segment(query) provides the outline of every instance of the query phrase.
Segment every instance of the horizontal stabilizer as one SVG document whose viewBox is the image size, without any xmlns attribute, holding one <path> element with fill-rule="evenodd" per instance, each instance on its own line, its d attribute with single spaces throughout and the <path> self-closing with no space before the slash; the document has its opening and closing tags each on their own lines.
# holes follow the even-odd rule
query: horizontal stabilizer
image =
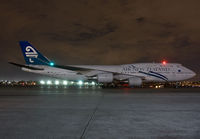
<svg viewBox="0 0 200 139">
<path fill-rule="evenodd" d="M 22 68 L 26 68 L 32 70 L 43 70 L 45 69 L 39 68 L 38 68 L 30 66 L 19 64 L 12 62 L 8 62 L 8 63 L 16 66 Z"/>
</svg>

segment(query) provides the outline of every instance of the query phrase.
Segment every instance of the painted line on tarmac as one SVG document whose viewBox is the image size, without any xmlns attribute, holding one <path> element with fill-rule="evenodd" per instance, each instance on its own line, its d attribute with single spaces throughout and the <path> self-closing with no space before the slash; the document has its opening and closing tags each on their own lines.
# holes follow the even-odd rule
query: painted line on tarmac
<svg viewBox="0 0 200 139">
<path fill-rule="evenodd" d="M 95 116 L 96 111 L 97 113 L 98 108 L 100 105 L 104 97 L 104 93 L 102 93 L 102 95 L 99 101 L 93 111 L 86 125 L 83 130 L 82 135 L 81 133 L 80 139 L 84 139 L 85 138 L 85 134 L 86 134 L 91 122 L 92 122 Z"/>
</svg>

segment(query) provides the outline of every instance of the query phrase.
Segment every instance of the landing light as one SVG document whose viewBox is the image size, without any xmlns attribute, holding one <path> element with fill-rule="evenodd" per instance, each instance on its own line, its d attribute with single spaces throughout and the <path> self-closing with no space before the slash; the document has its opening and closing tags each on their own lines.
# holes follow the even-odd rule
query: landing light
<svg viewBox="0 0 200 139">
<path fill-rule="evenodd" d="M 95 82 L 94 81 L 90 84 L 95 85 Z"/>
<path fill-rule="evenodd" d="M 83 81 L 78 81 L 78 85 L 82 85 L 83 83 Z"/>
<path fill-rule="evenodd" d="M 55 82 L 55 85 L 59 85 L 59 81 L 57 79 Z"/>
<path fill-rule="evenodd" d="M 47 83 L 49 85 L 53 84 L 52 83 L 52 81 L 48 80 Z"/>
<path fill-rule="evenodd" d="M 67 85 L 69 83 L 67 81 L 63 81 L 63 85 Z"/>
<path fill-rule="evenodd" d="M 46 82 L 42 80 L 41 79 L 40 84 L 44 85 L 45 83 Z"/>
</svg>

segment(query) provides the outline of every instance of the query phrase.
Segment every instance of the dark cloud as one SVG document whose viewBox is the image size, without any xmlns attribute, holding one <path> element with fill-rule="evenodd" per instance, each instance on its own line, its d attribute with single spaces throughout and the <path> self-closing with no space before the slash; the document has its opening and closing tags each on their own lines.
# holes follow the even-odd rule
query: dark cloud
<svg viewBox="0 0 200 139">
<path fill-rule="evenodd" d="M 136 18 L 136 21 L 139 23 L 144 23 L 145 22 L 145 18 L 143 17 L 140 17 Z"/>
<path fill-rule="evenodd" d="M 77 1 L 65 0 L 53 1 L 55 0 L 31 0 L 27 1 L 23 0 L 11 0 L 7 1 L 2 1 L 0 5 L 1 28 L 0 37 L 0 60 L 3 64 L 1 70 L 4 74 L 0 76 L 15 74 L 24 75 L 13 67 L 6 64 L 7 61 L 13 61 L 23 63 L 24 61 L 19 48 L 18 40 L 28 40 L 49 58 L 60 64 L 119 64 L 139 62 L 159 62 L 163 59 L 166 59 L 170 62 L 178 62 L 191 68 L 199 73 L 200 67 L 196 62 L 200 57 L 200 42 L 199 38 L 200 34 L 200 22 L 199 15 L 200 11 L 199 6 L 200 2 L 197 0 L 190 1 L 186 0 L 181 1 L 177 0 L 164 1 L 156 0 L 152 1 L 142 0 L 81 0 Z"/>
<path fill-rule="evenodd" d="M 174 46 L 180 48 L 192 46 L 194 43 L 192 42 L 191 41 L 189 37 L 187 36 L 181 36 L 183 37 L 178 37 L 174 39 Z"/>
<path fill-rule="evenodd" d="M 166 38 L 172 36 L 173 34 L 173 32 L 169 31 L 162 31 L 158 33 L 157 36 L 162 38 Z"/>
<path fill-rule="evenodd" d="M 52 32 L 46 33 L 41 34 L 50 38 L 48 39 L 52 39 L 58 41 L 78 42 L 87 41 L 93 40 L 106 35 L 113 32 L 117 29 L 117 27 L 111 24 L 107 24 L 101 28 L 93 27 L 91 27 L 76 23 L 73 23 L 74 26 L 72 31 L 61 31 L 57 33 L 50 33 Z"/>
</svg>

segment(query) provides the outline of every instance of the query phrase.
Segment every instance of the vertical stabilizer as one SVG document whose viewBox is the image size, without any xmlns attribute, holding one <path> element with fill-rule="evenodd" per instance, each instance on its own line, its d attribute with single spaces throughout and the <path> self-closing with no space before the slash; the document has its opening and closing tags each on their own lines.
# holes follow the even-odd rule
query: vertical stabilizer
<svg viewBox="0 0 200 139">
<path fill-rule="evenodd" d="M 20 41 L 19 43 L 21 47 L 22 51 L 26 64 L 31 65 L 49 65 L 50 63 L 51 62 L 36 49 L 27 41 Z"/>
</svg>

